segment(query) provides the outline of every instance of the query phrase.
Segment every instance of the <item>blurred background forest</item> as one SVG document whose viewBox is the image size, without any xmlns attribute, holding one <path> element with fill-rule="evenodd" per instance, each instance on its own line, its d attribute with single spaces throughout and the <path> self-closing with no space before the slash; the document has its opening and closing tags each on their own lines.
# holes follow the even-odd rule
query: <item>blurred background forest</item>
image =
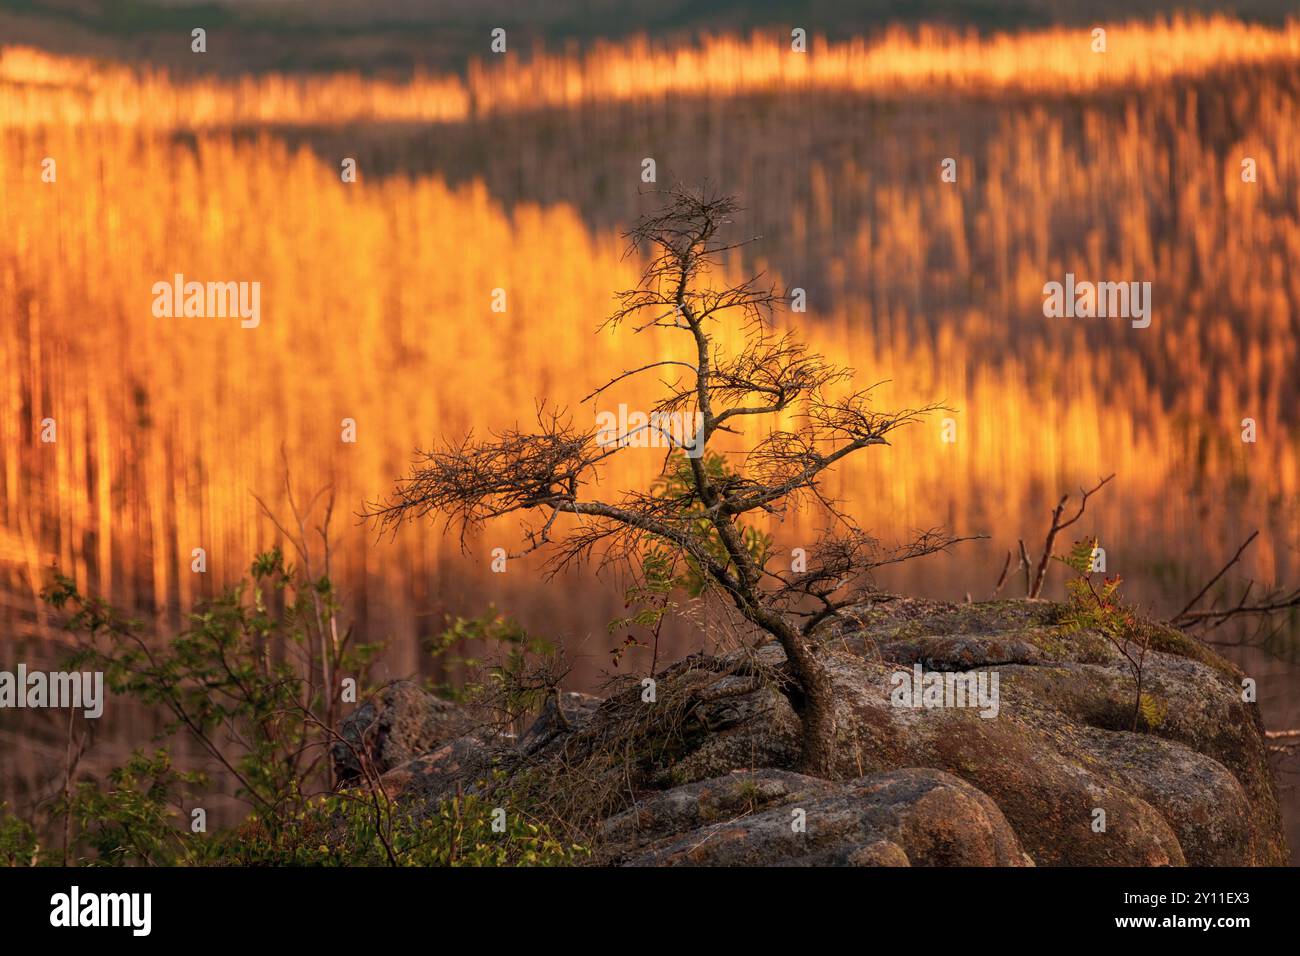
<svg viewBox="0 0 1300 956">
<path fill-rule="evenodd" d="M 284 511 L 282 446 L 298 489 L 335 488 L 335 574 L 367 639 L 392 641 L 380 676 L 432 673 L 425 645 L 451 615 L 476 615 L 493 603 L 533 630 L 564 640 L 574 662 L 573 689 L 596 690 L 612 662 L 623 581 L 574 574 L 548 584 L 528 562 L 490 574 L 490 549 L 515 545 L 506 535 L 470 540 L 467 553 L 432 524 L 380 541 L 354 518 L 363 500 L 386 494 L 420 446 L 531 420 L 540 398 L 592 415 L 578 400 L 617 372 L 658 358 L 645 337 L 595 332 L 638 266 L 623 258 L 619 232 L 655 201 L 641 180 L 643 158 L 655 158 L 659 181 L 710 182 L 742 199 L 737 235 L 762 235 L 728 263 L 730 278 L 765 269 L 777 283 L 807 289 L 808 309 L 780 322 L 873 383 L 885 408 L 943 401 L 955 408 L 956 442 L 945 442 L 937 416 L 840 472 L 830 491 L 886 542 L 935 525 L 991 537 L 880 577 L 880 586 L 948 600 L 986 599 L 1018 538 L 1038 547 L 1057 497 L 1117 472 L 1077 530 L 1099 538 L 1129 597 L 1153 615 L 1173 615 L 1256 528 L 1261 535 L 1215 593 L 1224 601 L 1300 580 L 1300 355 L 1300 27 L 1285 2 L 1095 2 L 627 3 L 614 0 L 175 3 L 0 0 L 0 666 L 57 658 L 58 628 L 35 598 L 54 567 L 166 630 L 197 600 L 239 579 L 254 553 L 278 540 L 252 496 Z M 1258 683 L 1269 727 L 1300 727 L 1295 618 L 1270 631 L 1223 627 L 1211 635 Z M 0 800 L 38 800 L 61 774 L 62 718 L 9 712 L 0 717 Z M 1043 318 L 1042 286 L 1070 272 L 1084 279 L 1152 282 L 1154 322 Z M 153 318 L 151 287 L 173 277 L 262 282 L 262 322 Z M 784 549 L 812 542 L 818 515 L 804 513 L 768 528 Z M 134 747 L 148 731 L 142 715 L 102 723 L 101 736 Z M 1295 765 L 1281 763 L 1292 846 L 1300 845 Z M 648 482 L 661 459 L 647 451 L 642 468 L 611 474 L 611 488 Z M 673 656 L 710 640 L 683 626 L 668 635 Z M 654 393 L 631 385 L 611 400 L 644 408 Z M 790 52 L 791 28 L 808 30 L 809 53 Z M 491 54 L 489 30 L 507 29 L 508 53 Z M 1108 52 L 1092 53 L 1090 29 L 1107 28 Z M 208 573 L 190 572 L 192 548 L 207 549 Z M 192 28 L 207 29 L 207 53 L 190 52 Z M 940 162 L 956 158 L 958 182 L 940 182 Z M 340 181 L 343 159 L 357 159 L 359 182 Z M 57 442 L 40 442 L 42 419 L 56 419 Z M 1257 421 L 1258 442 L 1242 443 L 1242 419 Z M 344 418 L 356 420 L 356 444 L 339 441 Z M 44 158 L 57 159 L 57 183 L 41 181 Z M 508 312 L 491 311 L 493 289 L 507 290 Z M 1258 182 L 1242 182 L 1242 159 L 1256 161 Z"/>
</svg>

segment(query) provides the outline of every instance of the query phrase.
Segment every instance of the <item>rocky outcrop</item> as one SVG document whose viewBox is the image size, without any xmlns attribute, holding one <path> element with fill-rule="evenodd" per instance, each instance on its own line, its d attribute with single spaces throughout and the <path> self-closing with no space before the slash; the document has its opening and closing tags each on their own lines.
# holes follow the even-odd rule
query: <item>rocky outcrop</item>
<svg viewBox="0 0 1300 956">
<path fill-rule="evenodd" d="M 1171 628 L 1147 624 L 1150 644 L 1143 667 L 1143 688 L 1151 710 L 1133 731 L 1135 685 L 1127 659 L 1107 640 L 1089 631 L 1064 636 L 1055 625 L 1061 608 L 1046 602 L 1013 601 L 961 606 L 897 598 L 867 612 L 830 642 L 829 657 L 844 711 L 840 773 L 895 761 L 949 770 L 994 798 L 1038 864 L 1102 864 L 1281 865 L 1288 858 L 1257 706 L 1242 700 L 1242 673 L 1198 642 Z M 919 663 L 926 671 L 984 670 L 1000 674 L 1000 709 L 996 719 L 983 719 L 968 709 L 905 710 L 889 706 L 885 691 L 889 673 Z M 1097 810 L 1105 811 L 1105 831 L 1096 828 Z"/>
<path fill-rule="evenodd" d="M 429 753 L 413 759 L 385 772 L 380 779 L 389 797 L 429 803 L 434 803 L 458 790 L 472 790 L 499 768 L 517 763 L 517 755 L 507 748 L 491 746 L 478 737 L 467 735 L 450 740 Z"/>
<path fill-rule="evenodd" d="M 343 720 L 340 733 L 346 742 L 335 742 L 331 751 L 336 779 L 342 784 L 351 784 L 363 776 L 360 759 L 366 759 L 379 774 L 435 749 L 443 742 L 466 731 L 472 722 L 461 707 L 428 693 L 412 681 L 397 681 L 387 685 L 374 697 Z"/>
<path fill-rule="evenodd" d="M 542 749 L 554 740 L 586 725 L 602 702 L 600 697 L 576 692 L 567 692 L 558 695 L 548 696 L 538 717 L 519 741 L 519 749 L 526 754 L 532 754 Z"/>
<path fill-rule="evenodd" d="M 513 747 L 453 732 L 386 776 L 386 785 L 409 800 L 432 801 L 493 776 L 574 791 L 574 800 L 590 794 L 587 835 L 599 861 L 628 864 L 1065 865 L 1281 865 L 1287 858 L 1274 785 L 1256 706 L 1241 699 L 1242 673 L 1197 642 L 1170 628 L 1145 624 L 1149 647 L 1143 668 L 1143 704 L 1135 721 L 1135 686 L 1129 662 L 1107 639 L 1088 631 L 1067 634 L 1058 624 L 1060 607 L 1047 602 L 1013 601 L 960 605 L 896 598 L 876 602 L 823 634 L 820 651 L 836 689 L 838 738 L 832 780 L 794 774 L 799 754 L 799 720 L 788 699 L 774 685 L 785 659 L 776 644 L 720 657 L 692 656 L 657 675 L 656 701 L 646 703 L 638 681 L 601 702 L 583 696 L 552 700 L 540 721 Z M 899 706 L 900 674 L 913 675 L 925 674 L 997 676 L 997 706 Z M 791 826 L 799 810 L 803 829 Z"/>
</svg>

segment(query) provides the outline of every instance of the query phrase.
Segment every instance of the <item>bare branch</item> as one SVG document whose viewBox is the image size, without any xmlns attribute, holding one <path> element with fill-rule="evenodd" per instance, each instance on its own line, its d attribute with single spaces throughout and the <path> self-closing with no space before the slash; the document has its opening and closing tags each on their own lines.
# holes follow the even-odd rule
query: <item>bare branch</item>
<svg viewBox="0 0 1300 956">
<path fill-rule="evenodd" d="M 1051 525 L 1047 534 L 1043 552 L 1040 558 L 1028 595 L 1031 599 L 1039 597 L 1044 583 L 1049 563 L 1052 556 L 1055 540 L 1059 532 L 1071 526 L 1079 520 L 1085 512 L 1088 500 L 1115 477 L 1114 473 L 1100 480 L 1092 489 L 1081 489 L 1082 496 L 1078 509 L 1072 517 L 1065 521 L 1061 520 L 1066 505 L 1071 497 L 1067 494 L 1063 496 L 1053 510 Z"/>
<path fill-rule="evenodd" d="M 1211 588 L 1241 557 L 1244 552 L 1260 533 L 1257 529 L 1241 544 L 1233 556 L 1197 593 L 1180 612 L 1170 620 L 1174 624 L 1183 619 Z"/>
</svg>

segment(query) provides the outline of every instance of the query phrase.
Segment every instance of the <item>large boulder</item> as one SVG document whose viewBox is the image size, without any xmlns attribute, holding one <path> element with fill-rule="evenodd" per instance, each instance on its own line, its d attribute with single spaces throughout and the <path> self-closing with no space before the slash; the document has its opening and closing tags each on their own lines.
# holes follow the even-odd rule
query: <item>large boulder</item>
<svg viewBox="0 0 1300 956">
<path fill-rule="evenodd" d="M 375 773 L 380 774 L 433 750 L 442 743 L 465 733 L 471 727 L 471 720 L 462 707 L 434 696 L 412 681 L 395 681 L 387 685 L 343 720 L 339 733 L 346 742 L 336 741 L 331 750 L 337 782 L 344 785 L 354 783 L 364 776 L 359 758 L 369 761 Z"/>
<path fill-rule="evenodd" d="M 895 760 L 949 770 L 988 793 L 1002 809 L 1028 851 L 1039 864 L 1098 864 L 1283 865 L 1288 855 L 1258 707 L 1242 700 L 1242 673 L 1199 642 L 1167 626 L 1140 622 L 1148 647 L 1142 667 L 1143 707 L 1135 719 L 1136 684 L 1129 660 L 1108 640 L 1094 632 L 1065 633 L 1057 625 L 1063 608 L 1047 602 L 1009 601 L 965 606 L 896 598 L 864 613 L 854 626 L 839 629 L 843 647 L 859 641 L 859 653 L 831 650 L 828 656 L 845 715 L 840 772 Z M 996 671 L 1001 679 L 999 716 L 985 720 L 969 709 L 908 710 L 889 706 L 888 681 L 893 672 L 920 663 L 925 671 Z M 1098 809 L 1105 812 L 1105 830 L 1097 829 Z"/>
<path fill-rule="evenodd" d="M 779 770 L 761 769 L 686 785 L 650 796 L 633 809 L 605 821 L 603 860 L 634 865 L 1024 866 L 1030 863 L 1011 828 L 991 798 L 948 773 L 926 769 L 905 769 L 838 783 Z"/>
</svg>

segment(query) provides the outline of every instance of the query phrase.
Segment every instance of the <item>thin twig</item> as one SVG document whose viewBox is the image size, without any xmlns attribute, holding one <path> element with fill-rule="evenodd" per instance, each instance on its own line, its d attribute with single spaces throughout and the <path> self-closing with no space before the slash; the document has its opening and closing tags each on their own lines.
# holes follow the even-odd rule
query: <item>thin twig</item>
<svg viewBox="0 0 1300 956">
<path fill-rule="evenodd" d="M 1183 618 L 1204 596 L 1210 589 L 1241 557 L 1244 552 L 1259 535 L 1259 531 L 1255 530 L 1240 546 L 1234 555 L 1197 593 L 1180 612 L 1170 620 L 1176 622 Z"/>
</svg>

